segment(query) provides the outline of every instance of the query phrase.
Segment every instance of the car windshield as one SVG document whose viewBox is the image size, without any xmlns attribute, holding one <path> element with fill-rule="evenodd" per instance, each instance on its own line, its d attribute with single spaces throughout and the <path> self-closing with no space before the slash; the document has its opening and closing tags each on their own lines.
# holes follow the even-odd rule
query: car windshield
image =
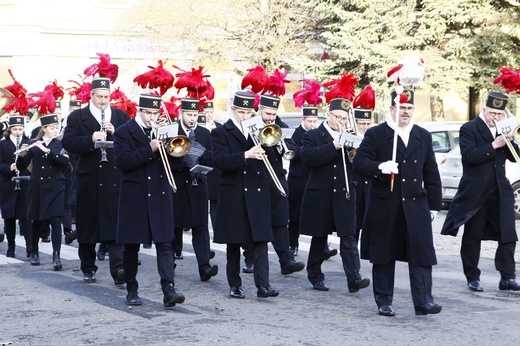
<svg viewBox="0 0 520 346">
<path fill-rule="evenodd" d="M 432 136 L 432 143 L 433 149 L 435 153 L 448 153 L 451 149 L 450 137 L 448 131 L 435 131 L 431 132 Z M 453 131 L 452 133 L 454 145 L 458 145 L 459 135 L 458 131 Z"/>
</svg>

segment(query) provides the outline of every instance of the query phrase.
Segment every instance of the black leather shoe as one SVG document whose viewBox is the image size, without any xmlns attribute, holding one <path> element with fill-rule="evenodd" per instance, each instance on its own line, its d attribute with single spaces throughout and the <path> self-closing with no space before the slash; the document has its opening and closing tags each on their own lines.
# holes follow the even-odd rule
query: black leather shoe
<svg viewBox="0 0 520 346">
<path fill-rule="evenodd" d="M 305 266 L 304 262 L 296 262 L 295 260 L 291 260 L 291 261 L 281 268 L 281 272 L 284 276 L 285 275 L 300 271 L 305 268 Z"/>
<path fill-rule="evenodd" d="M 511 279 L 507 280 L 501 280 L 499 283 L 499 289 L 502 290 L 507 290 L 520 291 L 520 286 L 516 281 L 515 279 Z"/>
<path fill-rule="evenodd" d="M 327 260 L 334 256 L 338 254 L 338 251 L 336 249 L 332 249 L 328 246 L 330 246 L 330 244 L 328 244 L 324 251 L 325 253 L 325 260 Z"/>
<path fill-rule="evenodd" d="M 75 230 L 73 231 L 69 231 L 65 233 L 65 244 L 69 245 L 70 244 L 75 240 L 77 239 L 77 234 Z"/>
<path fill-rule="evenodd" d="M 368 287 L 370 283 L 370 279 L 366 278 L 360 278 L 358 279 L 357 279 L 348 285 L 349 292 L 352 293 L 358 292 L 361 289 Z"/>
<path fill-rule="evenodd" d="M 215 251 L 211 250 L 210 251 L 210 259 L 213 259 L 215 256 Z"/>
<path fill-rule="evenodd" d="M 243 273 L 253 273 L 254 271 L 254 266 L 252 265 L 245 265 L 242 269 Z"/>
<path fill-rule="evenodd" d="M 218 266 L 216 265 L 212 265 L 212 266 L 208 268 L 204 271 L 200 273 L 201 281 L 206 281 L 210 280 L 210 278 L 217 275 L 218 271 Z"/>
<path fill-rule="evenodd" d="M 321 291 L 329 291 L 329 289 L 325 284 L 323 281 L 316 282 L 318 283 L 313 284 L 313 289 Z"/>
<path fill-rule="evenodd" d="M 279 295 L 279 292 L 268 285 L 260 285 L 257 290 L 257 297 L 265 298 L 268 297 L 275 297 Z"/>
<path fill-rule="evenodd" d="M 138 296 L 137 292 L 128 292 L 127 296 L 126 297 L 126 304 L 129 305 L 137 306 L 138 305 L 142 305 L 142 302 Z"/>
<path fill-rule="evenodd" d="M 175 304 L 180 304 L 184 302 L 185 300 L 185 296 L 181 293 L 177 293 L 173 287 L 173 285 L 169 285 L 171 286 L 164 292 L 164 300 L 163 298 L 164 307 L 171 307 L 177 305 Z"/>
<path fill-rule="evenodd" d="M 480 285 L 480 281 L 476 280 L 467 283 L 469 289 L 473 291 L 481 292 L 483 291 L 483 287 Z"/>
<path fill-rule="evenodd" d="M 58 252 L 54 252 L 53 255 L 53 266 L 55 271 L 59 271 L 62 270 L 62 265 L 59 254 Z"/>
<path fill-rule="evenodd" d="M 243 299 L 245 298 L 245 294 L 241 287 L 231 287 L 230 290 L 230 297 L 239 299 Z"/>
<path fill-rule="evenodd" d="M 393 310 L 391 305 L 383 305 L 378 308 L 378 313 L 383 316 L 395 316 L 395 314 L 394 310 Z"/>
<path fill-rule="evenodd" d="M 436 314 L 441 312 L 442 308 L 440 305 L 432 303 L 428 303 L 415 307 L 415 314 L 417 315 L 421 315 Z"/>
<path fill-rule="evenodd" d="M 32 249 L 29 247 L 27 247 L 26 250 L 26 257 L 28 258 L 32 257 L 31 256 Z"/>
<path fill-rule="evenodd" d="M 114 284 L 117 285 L 123 285 L 125 282 L 125 273 L 123 268 L 122 268 L 118 270 L 117 273 L 114 278 Z"/>
<path fill-rule="evenodd" d="M 84 274 L 83 281 L 86 283 L 92 283 L 96 282 L 95 272 L 91 271 Z"/>
<path fill-rule="evenodd" d="M 178 260 L 182 260 L 184 258 L 182 252 L 178 252 L 180 253 L 175 253 L 174 256 L 175 259 Z"/>
<path fill-rule="evenodd" d="M 31 254 L 31 265 L 40 265 L 39 253 L 33 251 Z"/>
<path fill-rule="evenodd" d="M 42 237 L 41 240 L 43 243 L 50 243 L 51 241 L 50 237 L 48 236 L 44 236 L 46 237 Z"/>
</svg>

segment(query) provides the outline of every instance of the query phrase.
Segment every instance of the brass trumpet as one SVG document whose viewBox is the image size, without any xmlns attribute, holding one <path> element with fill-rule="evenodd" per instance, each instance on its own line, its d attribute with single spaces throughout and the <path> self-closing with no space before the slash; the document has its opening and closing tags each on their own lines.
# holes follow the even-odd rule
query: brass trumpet
<svg viewBox="0 0 520 346">
<path fill-rule="evenodd" d="M 282 137 L 282 133 L 281 129 L 278 125 L 274 124 L 270 124 L 265 126 L 259 130 L 258 138 L 254 135 L 255 127 L 249 127 L 249 133 L 256 147 L 259 144 L 266 147 L 270 147 L 275 145 L 279 142 Z M 262 160 L 268 172 L 280 193 L 284 197 L 287 195 L 276 174 L 265 152 L 262 156 Z"/>
</svg>

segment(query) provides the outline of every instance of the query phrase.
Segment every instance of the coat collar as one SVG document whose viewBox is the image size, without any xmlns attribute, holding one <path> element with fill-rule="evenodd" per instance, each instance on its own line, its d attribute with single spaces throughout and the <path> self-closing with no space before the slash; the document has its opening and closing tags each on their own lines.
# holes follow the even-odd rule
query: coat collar
<svg viewBox="0 0 520 346">
<path fill-rule="evenodd" d="M 93 131 L 100 131 L 100 125 L 93 115 L 91 113 L 89 109 L 89 107 L 85 107 L 81 109 L 81 122 L 89 129 Z"/>
<path fill-rule="evenodd" d="M 230 118 L 223 126 L 224 126 L 227 131 L 228 131 L 241 142 L 241 143 L 246 144 L 247 141 L 245 136 L 244 135 L 236 126 Z"/>
<path fill-rule="evenodd" d="M 492 142 L 494 139 L 489 128 L 485 122 L 480 117 L 476 117 L 474 120 L 479 132 L 480 132 L 481 136 L 488 142 Z"/>
<path fill-rule="evenodd" d="M 132 136 L 133 137 L 140 143 L 145 145 L 149 143 L 150 142 L 140 125 L 137 123 L 135 119 L 131 119 L 127 124 L 129 125 L 127 125 Z"/>
<path fill-rule="evenodd" d="M 318 132 L 321 140 L 325 142 L 332 142 L 333 140 L 332 136 L 330 134 L 326 128 L 325 129 L 324 123 L 321 123 L 317 129 Z"/>
<path fill-rule="evenodd" d="M 405 146 L 403 142 L 398 135 L 397 151 L 403 155 L 403 159 L 407 157 L 417 149 L 421 143 L 420 136 L 420 130 L 417 124 L 413 126 L 410 132 L 410 136 L 408 142 L 408 146 Z M 394 130 L 388 126 L 388 125 L 385 121 L 385 136 L 389 146 L 392 150 L 393 148 L 394 134 Z"/>
</svg>

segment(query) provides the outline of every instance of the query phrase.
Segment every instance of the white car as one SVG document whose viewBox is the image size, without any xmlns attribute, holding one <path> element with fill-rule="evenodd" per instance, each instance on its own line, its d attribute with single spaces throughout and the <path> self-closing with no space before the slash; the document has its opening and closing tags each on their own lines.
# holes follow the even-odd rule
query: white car
<svg viewBox="0 0 520 346">
<path fill-rule="evenodd" d="M 439 166 L 440 176 L 441 174 L 443 201 L 449 203 L 450 203 L 457 191 L 461 176 L 462 176 L 462 166 L 460 148 L 458 145 L 456 148 L 446 155 L 445 161 Z M 515 211 L 515 217 L 520 220 L 520 167 L 517 163 L 506 160 L 506 176 L 512 185 L 514 193 L 515 203 L 514 207 Z"/>
<path fill-rule="evenodd" d="M 432 144 L 438 166 L 439 165 L 443 164 L 446 159 L 447 154 L 454 150 L 458 145 L 460 128 L 464 122 L 421 122 L 416 124 L 431 132 L 432 138 Z"/>
</svg>

